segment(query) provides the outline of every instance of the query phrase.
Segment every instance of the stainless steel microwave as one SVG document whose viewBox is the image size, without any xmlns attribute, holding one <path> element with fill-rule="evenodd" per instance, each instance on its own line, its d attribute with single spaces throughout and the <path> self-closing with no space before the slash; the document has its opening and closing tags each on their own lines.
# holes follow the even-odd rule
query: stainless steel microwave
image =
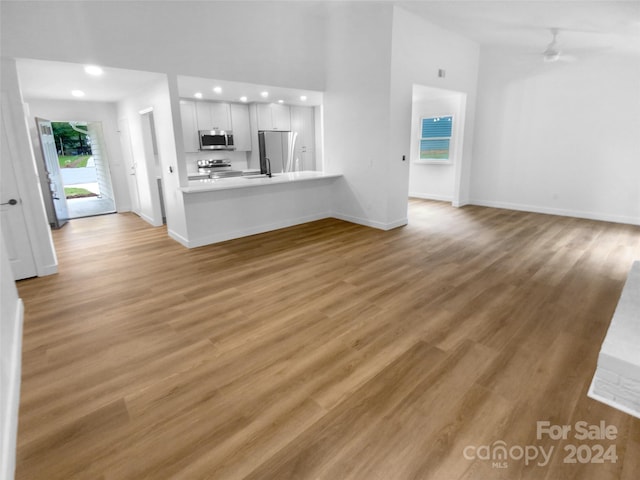
<svg viewBox="0 0 640 480">
<path fill-rule="evenodd" d="M 235 150 L 232 131 L 228 130 L 199 130 L 199 146 L 200 150 Z"/>
</svg>

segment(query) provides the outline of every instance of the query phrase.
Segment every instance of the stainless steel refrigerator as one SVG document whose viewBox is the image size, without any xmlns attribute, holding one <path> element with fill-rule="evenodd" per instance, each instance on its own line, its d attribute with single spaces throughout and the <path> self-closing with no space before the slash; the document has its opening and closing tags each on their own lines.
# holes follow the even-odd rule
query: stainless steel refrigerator
<svg viewBox="0 0 640 480">
<path fill-rule="evenodd" d="M 269 159 L 271 167 L 272 174 L 287 172 L 298 171 L 299 167 L 297 159 L 294 159 L 294 152 L 297 132 L 258 131 L 260 162 L 260 170 L 262 174 L 267 173 L 267 163 L 266 159 Z"/>
</svg>

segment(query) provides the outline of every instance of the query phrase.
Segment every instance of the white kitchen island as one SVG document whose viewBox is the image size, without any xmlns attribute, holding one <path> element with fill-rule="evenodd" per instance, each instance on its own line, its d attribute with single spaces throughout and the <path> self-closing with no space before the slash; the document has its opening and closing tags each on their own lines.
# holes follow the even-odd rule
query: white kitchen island
<svg viewBox="0 0 640 480">
<path fill-rule="evenodd" d="M 235 177 L 215 179 L 191 180 L 186 187 L 180 188 L 183 198 L 186 223 L 187 239 L 169 231 L 169 235 L 187 247 L 192 248 L 291 226 L 332 216 L 332 201 L 334 185 L 340 174 L 330 174 L 314 171 L 297 172 L 276 174 L 272 177 Z"/>
</svg>

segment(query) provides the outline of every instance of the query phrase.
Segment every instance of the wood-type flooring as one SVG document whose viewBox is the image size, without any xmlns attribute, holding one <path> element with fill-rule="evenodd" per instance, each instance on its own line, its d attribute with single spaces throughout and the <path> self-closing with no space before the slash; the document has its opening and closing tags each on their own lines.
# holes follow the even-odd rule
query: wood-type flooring
<svg viewBox="0 0 640 480">
<path fill-rule="evenodd" d="M 640 227 L 579 219 L 471 206 L 457 209 L 441 202 L 410 200 L 408 226 L 386 232 L 330 219 L 190 250 L 169 239 L 164 228 L 153 228 L 131 213 L 76 219 L 53 234 L 59 260 L 59 274 L 17 282 L 26 307 L 16 476 L 17 480 L 229 479 L 387 480 L 528 479 L 635 479 L 640 469 L 640 420 L 586 397 L 600 348 L 632 261 L 640 258 Z M 576 422 L 616 427 L 615 439 L 576 439 Z M 538 421 L 572 428 L 565 440 L 537 434 Z M 552 453 L 545 464 L 541 451 Z"/>
</svg>

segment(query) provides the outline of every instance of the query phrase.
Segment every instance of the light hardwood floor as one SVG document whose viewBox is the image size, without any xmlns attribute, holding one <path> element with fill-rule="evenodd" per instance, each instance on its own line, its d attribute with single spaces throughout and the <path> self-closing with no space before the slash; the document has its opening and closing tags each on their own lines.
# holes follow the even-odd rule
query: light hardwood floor
<svg viewBox="0 0 640 480">
<path fill-rule="evenodd" d="M 632 260 L 640 258 L 640 227 L 477 207 L 455 209 L 444 203 L 410 200 L 410 225 L 388 233 L 331 219 L 188 251 L 167 237 L 164 228 L 151 228 L 132 213 L 74 220 L 54 234 L 59 260 L 59 275 L 18 282 L 25 305 L 22 390 L 19 424 L 17 479 L 330 479 L 635 479 L 640 467 L 640 421 L 586 397 L 602 342 Z M 511 458 L 505 468 L 495 468 L 490 460 L 465 459 L 465 447 L 492 445 L 502 440 L 510 447 L 555 448 L 548 466 Z M 585 441 L 536 439 L 536 422 L 546 420 L 558 425 L 605 422 L 618 428 L 616 440 Z M 599 464 L 563 463 L 567 444 L 616 446 L 618 461 Z"/>
</svg>

